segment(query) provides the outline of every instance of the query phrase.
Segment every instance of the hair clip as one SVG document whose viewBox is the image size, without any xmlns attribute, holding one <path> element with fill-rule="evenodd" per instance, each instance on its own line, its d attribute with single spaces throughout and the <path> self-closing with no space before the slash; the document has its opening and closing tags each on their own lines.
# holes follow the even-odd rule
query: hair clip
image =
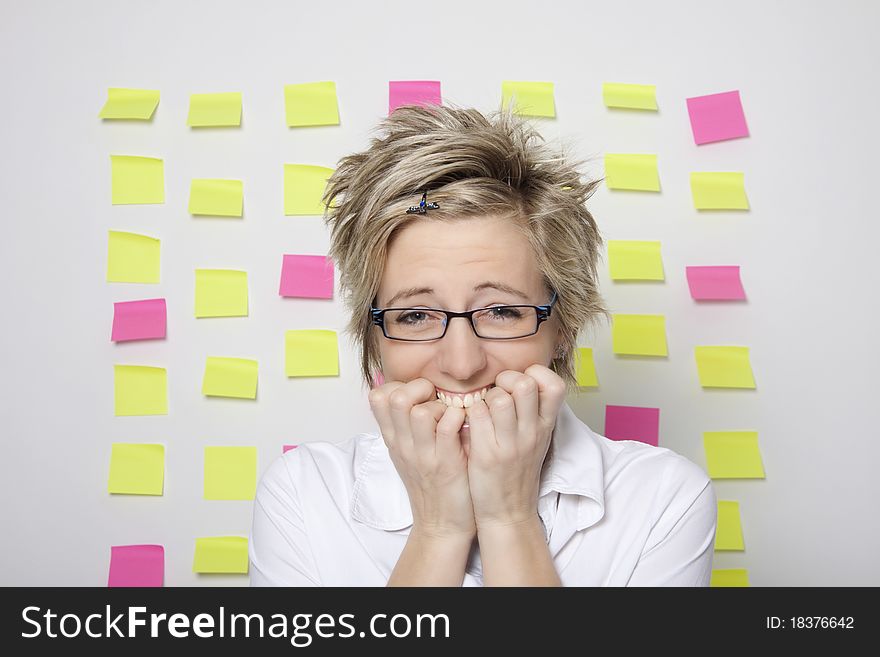
<svg viewBox="0 0 880 657">
<path fill-rule="evenodd" d="M 406 213 L 409 214 L 426 214 L 428 209 L 439 209 L 439 205 L 435 202 L 427 202 L 427 192 L 424 192 L 421 200 L 418 206 L 410 206 Z"/>
</svg>

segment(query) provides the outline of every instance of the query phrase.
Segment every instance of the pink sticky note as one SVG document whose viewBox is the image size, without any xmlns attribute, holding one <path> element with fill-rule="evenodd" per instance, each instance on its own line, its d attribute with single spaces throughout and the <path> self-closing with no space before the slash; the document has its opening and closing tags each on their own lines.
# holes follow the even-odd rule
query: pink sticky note
<svg viewBox="0 0 880 657">
<path fill-rule="evenodd" d="M 332 261 L 325 256 L 315 255 L 292 255 L 284 254 L 283 259 L 279 296 L 288 297 L 323 298 L 329 299 L 333 297 L 334 280 L 334 269 Z"/>
<path fill-rule="evenodd" d="M 636 440 L 658 447 L 659 425 L 659 408 L 606 405 L 605 428 L 605 437 L 615 440 Z"/>
<path fill-rule="evenodd" d="M 740 276 L 740 266 L 688 266 L 685 271 L 692 298 L 696 300 L 741 300 L 746 298 Z"/>
<path fill-rule="evenodd" d="M 734 91 L 688 98 L 687 106 L 694 138 L 696 145 L 748 136 L 749 134 L 745 119 L 739 91 Z"/>
<path fill-rule="evenodd" d="M 283 454 L 290 450 L 295 449 L 299 446 L 298 445 L 292 444 L 287 444 L 283 445 Z"/>
<path fill-rule="evenodd" d="M 373 383 L 372 387 L 374 388 L 383 385 L 385 381 L 384 376 L 382 372 L 376 372 L 373 377 Z"/>
<path fill-rule="evenodd" d="M 160 545 L 125 545 L 123 546 L 111 546 L 111 558 L 109 572 L 108 587 L 162 587 L 164 579 L 164 547 Z"/>
<path fill-rule="evenodd" d="M 440 81 L 389 81 L 389 114 L 399 106 L 410 104 L 432 104 L 441 105 Z"/>
<path fill-rule="evenodd" d="M 116 342 L 158 338 L 166 338 L 166 320 L 167 316 L 166 303 L 164 298 L 114 303 L 114 314 L 111 335 L 111 340 Z"/>
</svg>

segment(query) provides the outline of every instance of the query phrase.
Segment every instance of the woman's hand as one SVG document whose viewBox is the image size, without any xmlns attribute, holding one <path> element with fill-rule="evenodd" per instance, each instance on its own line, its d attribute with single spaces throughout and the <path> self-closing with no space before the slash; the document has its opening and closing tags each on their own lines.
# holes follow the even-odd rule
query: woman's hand
<svg viewBox="0 0 880 657">
<path fill-rule="evenodd" d="M 413 528 L 428 536 L 448 538 L 476 535 L 476 527 L 468 483 L 468 460 L 458 435 L 465 418 L 465 409 L 448 407 L 436 398 L 436 388 L 424 377 L 407 382 L 391 381 L 371 390 L 369 396 L 371 409 L 378 422 L 393 462 L 408 492 L 413 515 Z"/>
<path fill-rule="evenodd" d="M 470 452 L 467 466 L 470 492 L 478 527 L 524 523 L 533 520 L 537 514 L 537 502 L 542 468 L 559 412 L 567 392 L 565 383 L 556 373 L 544 366 L 535 363 L 522 372 L 507 370 L 496 376 L 496 386 L 488 391 L 485 401 L 477 400 L 467 411 L 470 427 Z"/>
</svg>

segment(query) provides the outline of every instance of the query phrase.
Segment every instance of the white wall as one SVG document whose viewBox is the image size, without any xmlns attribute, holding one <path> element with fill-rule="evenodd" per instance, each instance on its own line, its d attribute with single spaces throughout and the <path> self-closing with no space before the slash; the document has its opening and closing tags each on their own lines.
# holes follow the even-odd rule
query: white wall
<svg viewBox="0 0 880 657">
<path fill-rule="evenodd" d="M 166 585 L 247 585 L 246 576 L 198 576 L 191 572 L 195 536 L 249 533 L 252 502 L 202 500 L 203 445 L 257 444 L 261 473 L 285 443 L 341 439 L 376 427 L 361 389 L 354 350 L 341 333 L 346 321 L 342 302 L 282 299 L 276 294 L 282 253 L 326 253 L 329 237 L 319 217 L 284 217 L 282 209 L 282 163 L 334 164 L 344 154 L 365 147 L 372 127 L 386 112 L 389 79 L 440 79 L 445 100 L 489 111 L 498 106 L 502 79 L 554 81 L 558 118 L 537 121 L 545 136 L 572 138 L 599 174 L 602 152 L 657 152 L 662 194 L 597 192 L 591 206 L 606 238 L 661 240 L 667 279 L 663 284 L 618 284 L 603 272 L 601 286 L 613 312 L 666 314 L 669 358 L 616 358 L 607 327 L 582 343 L 595 346 L 600 386 L 569 401 L 582 420 L 602 433 L 605 403 L 661 407 L 661 442 L 705 467 L 702 431 L 757 429 L 767 479 L 716 481 L 718 497 L 740 501 L 747 551 L 716 554 L 715 567 L 746 567 L 753 585 L 880 585 L 876 465 L 880 456 L 875 417 L 878 222 L 875 208 L 878 92 L 873 27 L 878 24 L 878 4 L 866 2 L 612 2 L 301 2 L 42 2 L 3 2 L 0 41 L 4 71 L 0 141 L 3 145 L 2 338 L 0 493 L 3 499 L 0 583 L 15 585 L 105 585 L 111 545 L 148 542 L 166 546 Z M 165 442 L 166 482 L 163 497 L 111 496 L 106 491 L 111 442 Z M 733 89 L 742 95 L 751 137 L 696 148 L 690 133 L 684 98 Z M 105 283 L 107 231 L 111 229 L 141 232 L 162 238 L 162 283 L 155 285 Z M 165 159 L 166 202 L 162 205 L 110 206 L 109 153 L 152 155 Z M 192 311 L 195 267 L 242 268 L 249 273 L 250 317 L 196 320 Z M 113 363 L 157 365 L 168 369 L 168 416 L 114 417 Z M 285 378 L 283 368 L 283 331 L 299 327 L 340 330 L 340 377 Z M 697 379 L 692 346 L 702 344 L 749 345 L 758 390 L 702 390 Z M 283 84 L 335 79 L 342 117 L 339 127 L 288 129 L 283 120 Z M 167 340 L 116 345 L 108 342 L 114 301 L 165 296 L 169 308 Z M 200 387 L 206 355 L 253 357 L 260 362 L 257 402 L 202 397 Z M 751 211 L 697 214 L 690 200 L 688 173 L 693 170 L 743 170 Z M 231 177 L 245 181 L 244 220 L 193 219 L 186 211 L 189 180 L 196 177 Z M 696 304 L 688 292 L 683 268 L 696 264 L 740 264 L 749 302 Z M 241 129 L 199 132 L 185 127 L 189 93 L 241 90 L 245 107 Z M 103 122 L 96 116 L 111 86 L 161 89 L 161 103 L 151 123 Z M 657 84 L 660 113 L 610 112 L 601 102 L 603 80 Z"/>
</svg>

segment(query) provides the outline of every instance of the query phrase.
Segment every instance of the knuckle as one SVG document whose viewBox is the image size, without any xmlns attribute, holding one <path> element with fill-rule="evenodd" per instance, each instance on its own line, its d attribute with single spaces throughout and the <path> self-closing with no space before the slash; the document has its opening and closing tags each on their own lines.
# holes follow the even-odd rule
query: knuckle
<svg viewBox="0 0 880 657">
<path fill-rule="evenodd" d="M 521 394 L 530 394 L 537 391 L 537 383 L 532 377 L 525 377 L 518 380 L 514 385 L 514 392 Z"/>
<path fill-rule="evenodd" d="M 399 389 L 393 391 L 389 396 L 389 402 L 391 407 L 396 410 L 401 411 L 406 410 L 411 404 L 408 396 L 405 391 Z"/>
<path fill-rule="evenodd" d="M 424 403 L 411 407 L 410 414 L 411 420 L 420 422 L 424 422 L 433 417 L 433 413 Z"/>
<path fill-rule="evenodd" d="M 371 407 L 377 407 L 386 401 L 384 392 L 377 388 L 371 390 L 368 394 L 369 403 Z"/>
<path fill-rule="evenodd" d="M 509 395 L 501 396 L 496 395 L 493 399 L 489 400 L 488 404 L 491 409 L 495 411 L 505 411 L 513 407 L 514 403 L 512 398 Z"/>
</svg>

